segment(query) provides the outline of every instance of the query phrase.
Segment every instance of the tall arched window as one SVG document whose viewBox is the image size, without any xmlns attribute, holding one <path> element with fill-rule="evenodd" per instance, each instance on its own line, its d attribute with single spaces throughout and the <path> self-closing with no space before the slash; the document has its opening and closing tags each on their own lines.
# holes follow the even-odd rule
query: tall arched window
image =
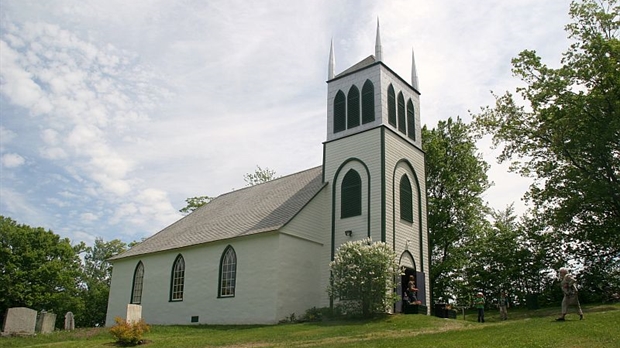
<svg viewBox="0 0 620 348">
<path fill-rule="evenodd" d="M 231 246 L 227 246 L 222 255 L 220 263 L 220 284 L 219 297 L 231 297 L 235 295 L 236 277 L 236 267 L 237 265 L 236 254 L 234 250 Z"/>
<path fill-rule="evenodd" d="M 407 105 L 407 131 L 408 137 L 415 141 L 416 139 L 415 118 L 415 113 L 413 104 L 411 100 L 412 99 L 409 99 Z"/>
<path fill-rule="evenodd" d="M 409 222 L 413 222 L 413 210 L 412 189 L 410 181 L 407 176 L 408 175 L 403 175 L 400 181 L 400 217 L 401 219 Z"/>
<path fill-rule="evenodd" d="M 361 109 L 362 117 L 362 124 L 373 122 L 375 119 L 374 94 L 374 87 L 373 83 L 368 79 L 364 84 L 362 90 L 362 111 Z"/>
<path fill-rule="evenodd" d="M 143 287 L 144 269 L 143 262 L 139 261 L 135 269 L 134 273 L 132 291 L 132 295 L 130 303 L 133 304 L 140 304 L 141 300 Z"/>
<path fill-rule="evenodd" d="M 335 97 L 334 102 L 334 133 L 346 130 L 346 99 L 345 95 L 342 91 L 338 91 Z"/>
<path fill-rule="evenodd" d="M 173 264 L 171 282 L 170 301 L 183 301 L 184 282 L 184 278 L 185 266 L 184 259 L 182 255 L 178 255 L 175 260 Z"/>
<path fill-rule="evenodd" d="M 401 91 L 398 95 L 398 128 L 401 133 L 406 134 L 406 124 L 405 105 L 404 98 L 402 93 Z"/>
<path fill-rule="evenodd" d="M 348 93 L 347 100 L 347 128 L 349 129 L 360 125 L 360 97 L 359 90 L 354 84 L 350 89 Z"/>
<path fill-rule="evenodd" d="M 388 88 L 388 120 L 389 124 L 390 124 L 395 127 L 397 126 L 396 121 L 396 101 L 395 92 L 393 86 L 390 84 Z"/>
<path fill-rule="evenodd" d="M 361 215 L 362 207 L 362 186 L 361 179 L 356 170 L 350 169 L 343 179 L 341 189 L 341 218 L 343 218 Z"/>
</svg>

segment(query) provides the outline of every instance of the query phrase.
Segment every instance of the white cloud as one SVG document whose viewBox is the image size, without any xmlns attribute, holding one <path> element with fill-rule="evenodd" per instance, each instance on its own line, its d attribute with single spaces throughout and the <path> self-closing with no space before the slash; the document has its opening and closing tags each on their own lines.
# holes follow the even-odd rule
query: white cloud
<svg viewBox="0 0 620 348">
<path fill-rule="evenodd" d="M 98 216 L 92 213 L 88 212 L 89 213 L 84 213 L 80 214 L 80 219 L 88 223 L 94 221 L 98 220 L 99 218 Z"/>
<path fill-rule="evenodd" d="M 24 164 L 25 163 L 25 159 L 21 156 L 17 154 L 13 153 L 2 154 L 1 160 L 2 166 L 6 168 L 15 168 L 20 166 Z"/>
<path fill-rule="evenodd" d="M 72 242 L 72 244 L 76 244 L 82 241 L 87 245 L 90 246 L 94 245 L 95 241 L 97 237 L 87 232 L 83 231 L 72 231 L 71 234 L 70 238 Z"/>
<path fill-rule="evenodd" d="M 1 125 L 0 126 L 0 146 L 2 146 L 2 147 L 6 144 L 10 143 L 17 135 L 12 131 L 8 129 Z"/>
</svg>

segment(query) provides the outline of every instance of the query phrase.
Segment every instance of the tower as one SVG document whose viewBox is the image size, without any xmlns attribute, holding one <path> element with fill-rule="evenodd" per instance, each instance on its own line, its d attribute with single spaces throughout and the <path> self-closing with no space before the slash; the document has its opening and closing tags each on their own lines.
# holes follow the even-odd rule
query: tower
<svg viewBox="0 0 620 348">
<path fill-rule="evenodd" d="M 374 53 L 341 73 L 335 74 L 334 46 L 332 40 L 328 70 L 327 121 L 327 134 L 323 149 L 323 181 L 328 183 L 331 213 L 331 234 L 330 255 L 332 259 L 340 244 L 369 237 L 374 241 L 382 241 L 391 246 L 398 256 L 403 276 L 401 292 L 407 283 L 406 278 L 410 275 L 415 275 L 418 289 L 418 299 L 428 306 L 430 301 L 429 272 L 429 253 L 427 227 L 425 164 L 421 141 L 420 98 L 415 60 L 412 54 L 412 82 L 407 82 L 387 66 L 383 60 L 378 20 Z"/>
</svg>

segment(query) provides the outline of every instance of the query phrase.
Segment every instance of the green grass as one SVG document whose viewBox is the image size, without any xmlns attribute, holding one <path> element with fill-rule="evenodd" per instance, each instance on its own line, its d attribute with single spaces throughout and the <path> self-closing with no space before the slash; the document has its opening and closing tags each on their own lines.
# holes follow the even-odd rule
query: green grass
<svg viewBox="0 0 620 348">
<path fill-rule="evenodd" d="M 284 324 L 275 326 L 154 326 L 145 336 L 147 344 L 139 346 L 147 348 L 166 347 L 242 347 L 339 347 L 453 347 L 457 348 L 478 347 L 602 347 L 620 347 L 620 304 L 584 307 L 585 319 L 581 322 L 576 314 L 568 314 L 566 322 L 554 322 L 560 308 L 533 310 L 509 310 L 509 320 L 500 322 L 497 310 L 489 310 L 486 314 L 487 323 L 481 324 L 476 322 L 476 314 L 472 311 L 467 313 L 464 320 L 461 313 L 456 320 L 419 315 L 391 315 L 371 320 L 343 321 L 328 321 L 317 323 Z M 0 347 L 115 347 L 114 339 L 105 328 L 81 329 L 70 332 L 61 331 L 34 337 L 22 337 L 0 338 Z"/>
</svg>

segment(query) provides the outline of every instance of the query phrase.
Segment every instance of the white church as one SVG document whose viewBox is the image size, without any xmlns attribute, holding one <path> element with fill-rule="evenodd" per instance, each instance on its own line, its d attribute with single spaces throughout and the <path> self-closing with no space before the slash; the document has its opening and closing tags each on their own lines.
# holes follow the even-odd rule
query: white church
<svg viewBox="0 0 620 348">
<path fill-rule="evenodd" d="M 322 165 L 261 184 L 223 194 L 125 252 L 110 259 L 113 267 L 106 322 L 107 327 L 113 325 L 115 317 L 125 317 L 128 303 L 142 305 L 142 317 L 148 324 L 275 324 L 293 314 L 300 318 L 312 307 L 327 307 L 334 303 L 326 291 L 330 277 L 329 264 L 341 244 L 369 237 L 388 244 L 396 252 L 402 273 L 401 285 L 395 291 L 401 294 L 410 274 L 415 276 L 419 299 L 430 311 L 429 254 L 425 173 L 425 155 L 422 151 L 419 90 L 415 62 L 412 55 L 411 81 L 407 82 L 383 63 L 379 28 L 377 24 L 375 53 L 339 74 L 335 74 L 334 46 L 332 42 L 328 70 L 327 93 L 327 130 Z M 393 307 L 394 313 L 403 310 L 400 302 Z"/>
</svg>

